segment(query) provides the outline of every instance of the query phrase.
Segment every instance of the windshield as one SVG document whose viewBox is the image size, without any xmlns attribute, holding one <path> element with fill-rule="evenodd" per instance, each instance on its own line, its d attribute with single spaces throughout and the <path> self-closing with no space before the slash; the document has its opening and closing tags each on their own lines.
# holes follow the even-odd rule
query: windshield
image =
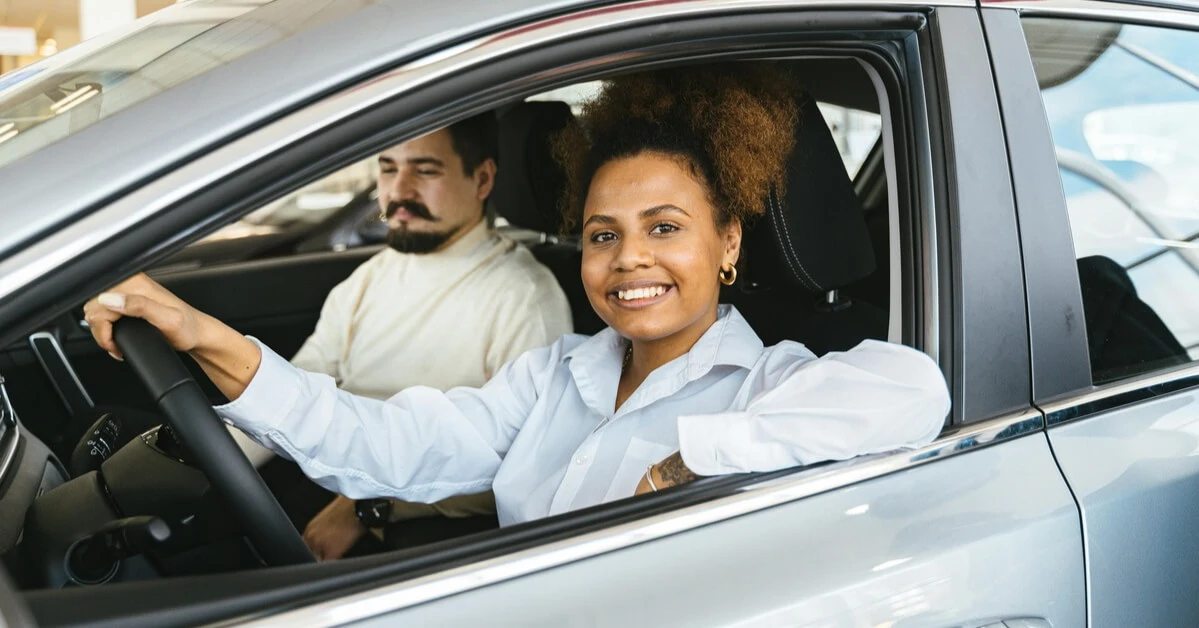
<svg viewBox="0 0 1199 628">
<path fill-rule="evenodd" d="M 244 16 L 254 9 L 269 4 L 272 0 L 195 0 L 150 15 L 120 30 L 97 37 L 28 67 L 0 76 L 0 167 L 63 138 L 136 103 L 283 37 L 289 20 Z"/>
</svg>

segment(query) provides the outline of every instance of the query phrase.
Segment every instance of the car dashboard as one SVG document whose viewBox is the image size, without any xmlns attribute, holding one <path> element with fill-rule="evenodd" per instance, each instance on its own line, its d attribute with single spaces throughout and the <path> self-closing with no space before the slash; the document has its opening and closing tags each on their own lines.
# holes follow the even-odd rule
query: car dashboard
<svg viewBox="0 0 1199 628">
<path fill-rule="evenodd" d="M 68 478 L 66 470 L 49 448 L 23 427 L 14 410 L 5 381 L 0 376 L 0 554 L 4 555 L 6 563 L 10 560 L 10 550 L 17 545 L 20 539 L 26 512 L 39 496 L 65 483 Z"/>
</svg>

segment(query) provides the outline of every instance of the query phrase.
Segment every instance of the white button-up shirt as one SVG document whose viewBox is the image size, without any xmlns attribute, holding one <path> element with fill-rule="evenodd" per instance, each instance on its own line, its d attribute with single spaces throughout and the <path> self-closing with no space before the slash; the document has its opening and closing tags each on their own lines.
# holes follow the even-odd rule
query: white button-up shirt
<svg viewBox="0 0 1199 628">
<path fill-rule="evenodd" d="M 388 497 L 424 502 L 493 489 L 501 525 L 522 522 L 631 496 L 647 467 L 680 450 L 685 464 L 699 475 L 771 470 L 924 444 L 938 435 L 950 405 L 946 384 L 936 364 L 924 354 L 900 345 L 868 340 L 850 351 L 817 357 L 800 344 L 787 341 L 766 349 L 739 312 L 721 305 L 718 319 L 688 353 L 654 370 L 617 411 L 615 401 L 626 341 L 610 328 L 594 336 L 567 335 L 548 347 L 531 351 L 508 364 L 482 388 L 455 388 L 445 392 L 427 387 L 411 387 L 382 402 L 339 391 L 331 377 L 299 370 L 261 344 L 262 363 L 245 392 L 236 401 L 217 408 L 219 414 L 266 446 L 297 462 L 315 482 L 351 498 Z M 421 368 L 415 364 L 396 364 L 394 368 Z"/>
</svg>

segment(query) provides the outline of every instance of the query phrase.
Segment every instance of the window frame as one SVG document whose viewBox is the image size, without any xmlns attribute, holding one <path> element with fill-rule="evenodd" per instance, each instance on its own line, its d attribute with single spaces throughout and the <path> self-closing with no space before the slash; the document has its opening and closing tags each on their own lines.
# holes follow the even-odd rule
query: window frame
<svg viewBox="0 0 1199 628">
<path fill-rule="evenodd" d="M 324 102 L 232 142 L 93 214 L 100 220 L 147 207 L 153 211 L 138 218 L 137 228 L 113 232 L 110 246 L 75 253 L 74 263 L 47 274 L 38 298 L 23 301 L 25 317 L 44 316 L 48 300 L 71 285 L 76 296 L 89 294 L 261 204 L 381 147 L 488 108 L 511 95 L 575 81 L 598 71 L 613 72 L 618 57 L 626 63 L 647 61 L 612 52 L 639 49 L 658 25 L 628 26 L 588 39 L 563 37 L 551 51 L 573 61 L 544 62 L 552 71 L 530 73 L 527 58 L 491 60 L 436 78 L 437 83 L 385 98 L 373 92 L 362 96 L 379 100 L 339 120 L 320 119 Z M 912 3 L 910 14 L 869 9 L 805 10 L 792 7 L 775 13 L 701 16 L 670 6 L 648 8 L 674 18 L 669 43 L 656 42 L 655 52 L 706 61 L 718 55 L 688 48 L 704 32 L 718 32 L 729 41 L 731 22 L 750 32 L 784 33 L 785 41 L 763 41 L 759 49 L 743 43 L 724 52 L 729 56 L 754 57 L 791 50 L 806 54 L 869 53 L 885 66 L 886 59 L 901 58 L 904 65 L 873 73 L 876 85 L 886 90 L 884 138 L 893 138 L 903 127 L 904 145 L 889 147 L 892 204 L 920 217 L 899 234 L 905 254 L 904 291 L 912 309 L 925 315 L 905 326 L 904 339 L 920 346 L 937 345 L 945 369 L 957 373 L 961 360 L 952 361 L 955 335 L 990 326 L 985 318 L 962 317 L 948 286 L 963 279 L 955 270 L 962 252 L 950 223 L 953 213 L 970 198 L 965 178 L 943 176 L 957 170 L 953 160 L 983 153 L 985 147 L 972 149 L 957 137 L 952 158 L 942 143 L 955 136 L 956 127 L 943 124 L 937 103 L 950 94 L 948 107 L 956 107 L 964 88 L 948 88 L 947 79 L 976 70 L 986 59 L 959 54 L 962 45 L 975 54 L 982 37 L 972 2 L 939 9 L 945 26 L 929 25 L 918 11 L 929 5 Z M 413 586 L 413 577 L 442 578 L 445 570 L 501 555 L 518 560 L 522 552 L 550 553 L 572 547 L 554 560 L 577 560 L 580 543 L 593 543 L 594 551 L 611 551 L 617 534 L 622 548 L 658 537 L 637 532 L 656 522 L 658 535 L 671 534 L 740 514 L 750 513 L 1035 432 L 1042 421 L 1018 396 L 1000 400 L 1008 410 L 978 417 L 990 420 L 946 431 L 931 445 L 912 451 L 880 455 L 812 469 L 788 470 L 760 476 L 715 478 L 647 499 L 611 504 L 470 539 L 398 562 L 391 555 L 341 568 L 332 564 L 315 577 L 249 590 L 248 597 L 312 596 L 314 592 L 331 595 Z M 839 47 L 812 43 L 829 40 L 828 30 L 879 30 L 878 24 L 891 24 L 883 46 L 858 41 Z M 517 77 L 504 88 L 464 89 L 468 75 L 493 86 L 506 71 Z M 1003 332 L 1022 321 L 1008 320 L 985 332 L 991 342 L 1006 341 Z M 112 608 L 114 590 L 75 591 L 73 601 L 95 594 Z M 51 592 L 31 595 L 42 609 L 62 598 Z M 954 33 L 951 27 L 973 23 L 977 36 Z M 936 55 L 959 57 L 961 63 L 945 69 Z M 249 581 L 225 576 L 229 588 L 245 589 Z M 249 612 L 265 602 L 257 598 L 242 606 Z M 994 94 L 982 93 L 977 98 L 994 106 Z M 137 590 L 139 604 L 154 597 Z M 984 225 L 971 225 L 979 239 Z M 549 52 L 521 52 L 526 58 Z M 913 33 L 902 30 L 905 18 Z M 437 69 L 439 60 L 423 66 Z"/>
<path fill-rule="evenodd" d="M 1018 0 L 1001 4 L 990 3 L 981 8 L 993 56 L 1006 127 L 1020 130 L 1020 148 L 1009 135 L 1014 183 L 1021 196 L 1017 205 L 1032 209 L 1020 215 L 1026 279 L 1029 286 L 1028 310 L 1032 341 L 1033 402 L 1046 413 L 1046 425 L 1050 427 L 1199 386 L 1199 361 L 1163 367 L 1097 385 L 1093 384 L 1079 281 L 1066 202 L 1047 115 L 1032 68 L 1031 56 L 1019 20 L 1025 16 L 1126 23 L 1194 31 L 1199 38 L 1199 13 L 1192 8 L 1172 8 L 1092 0 Z"/>
</svg>

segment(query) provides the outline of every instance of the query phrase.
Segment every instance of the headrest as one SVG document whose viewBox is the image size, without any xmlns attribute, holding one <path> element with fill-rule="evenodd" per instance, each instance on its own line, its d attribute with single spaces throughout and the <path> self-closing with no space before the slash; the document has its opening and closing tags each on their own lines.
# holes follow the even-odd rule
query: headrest
<svg viewBox="0 0 1199 628">
<path fill-rule="evenodd" d="M 574 115 L 567 103 L 556 101 L 531 101 L 517 104 L 499 117 L 498 128 L 499 155 L 495 185 L 490 198 L 498 214 L 517 227 L 553 234 L 557 233 L 561 221 L 558 202 L 566 186 L 566 174 L 553 157 L 551 142 L 556 134 L 574 121 Z"/>
<path fill-rule="evenodd" d="M 786 165 L 786 190 L 782 197 L 774 190 L 765 201 L 765 213 L 745 234 L 743 248 L 745 254 L 743 290 L 751 291 L 772 287 L 799 287 L 816 293 L 838 289 L 870 275 L 875 270 L 875 259 L 861 204 L 855 193 L 836 145 L 815 101 L 805 94 L 800 105 L 800 118 L 795 131 L 795 148 Z"/>
</svg>

